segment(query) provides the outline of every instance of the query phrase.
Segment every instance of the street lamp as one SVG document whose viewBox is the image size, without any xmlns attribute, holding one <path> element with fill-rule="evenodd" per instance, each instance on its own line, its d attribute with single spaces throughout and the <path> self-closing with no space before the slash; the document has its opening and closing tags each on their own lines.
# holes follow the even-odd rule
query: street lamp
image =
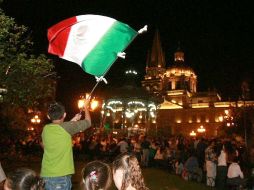
<svg viewBox="0 0 254 190">
<path fill-rule="evenodd" d="M 191 131 L 190 136 L 195 137 L 196 135 L 197 134 L 193 131 Z"/>
<path fill-rule="evenodd" d="M 92 118 L 96 118 L 95 121 L 94 123 L 93 121 L 93 125 L 96 129 L 96 126 L 103 126 L 100 123 L 100 119 L 101 115 L 103 116 L 99 110 L 98 109 L 100 105 L 101 107 L 100 100 L 95 97 L 91 97 L 91 95 L 87 93 L 86 92 L 85 96 L 81 96 L 81 97 L 78 101 L 78 107 L 80 110 L 80 114 L 84 109 L 84 107 L 87 107 L 90 112 L 94 112 L 92 113 L 90 113 Z"/>
<path fill-rule="evenodd" d="M 90 107 L 92 111 L 96 109 L 99 105 L 99 101 L 94 98 L 93 98 L 90 103 Z"/>
<path fill-rule="evenodd" d="M 232 115 L 231 110 L 224 110 L 224 115 L 219 116 L 219 121 L 221 122 L 225 122 L 226 126 L 229 127 L 233 126 L 236 124 L 232 121 L 234 121 L 234 117 Z"/>
<path fill-rule="evenodd" d="M 82 97 L 80 97 L 82 98 L 78 100 L 78 107 L 81 111 L 83 107 L 84 108 L 86 101 L 86 100 L 90 99 L 91 99 L 90 102 L 89 103 L 89 109 L 90 111 L 94 111 L 99 106 L 99 102 L 94 96 L 92 99 L 90 98 L 90 96 L 87 92 L 86 94 L 86 98 Z"/>
<path fill-rule="evenodd" d="M 202 124 L 200 127 L 199 129 L 198 127 L 197 131 L 200 133 L 204 133 L 206 130 L 203 126 Z"/>
<path fill-rule="evenodd" d="M 34 116 L 31 120 L 31 123 L 35 124 L 39 124 L 41 121 L 41 120 L 37 114 L 35 115 Z"/>
<path fill-rule="evenodd" d="M 30 126 L 26 129 L 29 131 L 34 131 L 35 129 L 38 130 L 37 126 L 35 125 L 39 125 L 41 123 L 41 119 L 40 119 L 38 114 L 36 114 L 31 118 L 30 122 L 32 123 L 32 126 Z"/>
</svg>

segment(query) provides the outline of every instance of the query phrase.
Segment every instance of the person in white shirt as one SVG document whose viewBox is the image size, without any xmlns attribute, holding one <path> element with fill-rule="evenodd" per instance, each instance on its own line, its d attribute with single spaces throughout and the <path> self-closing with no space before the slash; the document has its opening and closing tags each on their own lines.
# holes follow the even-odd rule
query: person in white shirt
<svg viewBox="0 0 254 190">
<path fill-rule="evenodd" d="M 165 162 L 165 158 L 164 160 L 165 156 L 165 151 L 164 147 L 162 147 L 160 146 L 157 150 L 155 156 L 154 155 L 155 166 L 160 167 L 165 167 L 166 163 Z"/>
<path fill-rule="evenodd" d="M 215 151 L 215 140 L 211 141 L 209 146 L 206 148 L 205 152 L 206 168 L 207 182 L 207 186 L 213 187 L 215 186 L 216 172 L 216 161 L 217 159 Z"/>
<path fill-rule="evenodd" d="M 224 145 L 221 143 L 220 142 L 217 146 L 217 162 L 218 160 L 217 167 L 216 184 L 216 188 L 219 190 L 221 189 L 222 190 L 226 188 L 227 170 L 227 154 Z"/>
<path fill-rule="evenodd" d="M 233 158 L 233 162 L 230 165 L 228 169 L 227 176 L 228 177 L 227 182 L 228 185 L 243 185 L 244 181 L 244 176 L 238 163 L 238 158 L 236 156 Z"/>
</svg>

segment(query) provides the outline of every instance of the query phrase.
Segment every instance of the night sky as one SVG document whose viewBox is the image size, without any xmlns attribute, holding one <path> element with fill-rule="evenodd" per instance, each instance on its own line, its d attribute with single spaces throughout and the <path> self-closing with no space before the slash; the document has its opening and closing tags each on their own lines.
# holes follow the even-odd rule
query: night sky
<svg viewBox="0 0 254 190">
<path fill-rule="evenodd" d="M 178 46 L 179 41 L 182 49 L 185 53 L 185 58 L 186 64 L 192 67 L 198 76 L 198 91 L 205 91 L 209 89 L 217 89 L 225 100 L 232 99 L 239 97 L 241 92 L 241 84 L 243 80 L 248 80 L 253 87 L 254 69 L 254 26 L 254 10 L 252 6 L 244 1 L 234 0 L 209 1 L 203 0 L 196 1 L 192 0 L 144 0 L 114 1 L 106 0 L 102 1 L 94 0 L 5 0 L 1 6 L 7 15 L 15 18 L 17 23 L 25 25 L 29 27 L 32 33 L 35 53 L 43 53 L 47 54 L 49 58 L 53 59 L 58 73 L 60 77 L 57 96 L 58 100 L 67 101 L 81 92 L 90 91 L 95 83 L 94 78 L 88 74 L 84 73 L 77 65 L 63 60 L 47 53 L 48 42 L 46 36 L 48 28 L 60 21 L 73 16 L 87 14 L 97 14 L 111 17 L 128 24 L 133 28 L 138 30 L 147 24 L 149 28 L 148 32 L 136 38 L 126 50 L 127 56 L 126 60 L 118 60 L 106 76 L 109 82 L 108 86 L 116 86 L 122 83 L 123 70 L 130 68 L 135 68 L 140 74 L 140 80 L 143 79 L 145 68 L 147 52 L 151 47 L 155 29 L 159 29 L 163 49 L 166 57 L 167 66 L 171 65 L 173 61 L 173 54 Z M 101 84 L 96 93 L 100 93 L 108 87 Z"/>
</svg>

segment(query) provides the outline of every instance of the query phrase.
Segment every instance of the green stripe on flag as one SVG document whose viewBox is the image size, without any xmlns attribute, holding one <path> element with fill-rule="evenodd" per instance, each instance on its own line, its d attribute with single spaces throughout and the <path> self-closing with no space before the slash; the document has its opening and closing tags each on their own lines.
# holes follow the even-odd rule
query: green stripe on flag
<svg viewBox="0 0 254 190">
<path fill-rule="evenodd" d="M 135 37 L 137 34 L 137 32 L 125 24 L 117 21 L 109 29 L 103 36 L 100 40 L 87 56 L 85 58 L 82 64 L 82 67 L 84 71 L 91 74 L 97 76 L 103 76 L 110 66 L 114 63 L 117 58 L 117 53 L 120 52 L 124 51 L 124 50 Z"/>
</svg>

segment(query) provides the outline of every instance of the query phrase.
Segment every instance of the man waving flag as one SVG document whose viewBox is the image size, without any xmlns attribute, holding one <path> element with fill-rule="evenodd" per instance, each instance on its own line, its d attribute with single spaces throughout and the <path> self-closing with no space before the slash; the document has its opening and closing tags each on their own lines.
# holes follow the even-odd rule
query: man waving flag
<svg viewBox="0 0 254 190">
<path fill-rule="evenodd" d="M 123 52 L 133 39 L 137 36 L 138 32 L 134 30 L 126 24 L 105 16 L 95 15 L 80 15 L 82 16 L 77 16 L 64 20 L 60 22 L 48 29 L 48 35 L 49 45 L 48 52 L 58 56 L 69 61 L 76 63 L 81 66 L 84 71 L 97 77 L 104 76 L 105 74 L 118 57 L 124 58 L 125 54 Z"/>
</svg>

